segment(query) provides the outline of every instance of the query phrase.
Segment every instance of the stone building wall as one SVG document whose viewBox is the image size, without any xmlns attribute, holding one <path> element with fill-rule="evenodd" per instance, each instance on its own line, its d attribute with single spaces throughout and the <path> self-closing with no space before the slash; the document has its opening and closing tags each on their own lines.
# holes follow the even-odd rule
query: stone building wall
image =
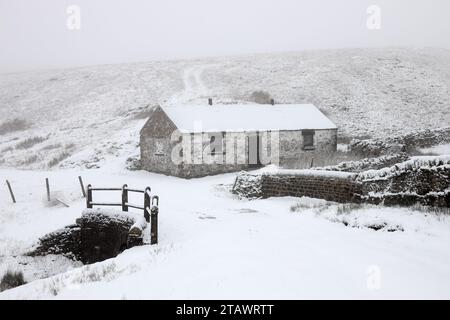
<svg viewBox="0 0 450 320">
<path fill-rule="evenodd" d="M 280 131 L 280 166 L 289 169 L 298 167 L 300 162 L 313 157 L 319 157 L 322 155 L 333 153 L 337 150 L 337 129 L 328 129 L 324 130 L 314 130 L 314 149 L 309 150 L 304 149 L 304 140 L 302 131 Z"/>
<path fill-rule="evenodd" d="M 244 170 L 248 168 L 248 142 L 245 138 L 245 144 L 235 146 L 234 164 L 227 164 L 227 154 L 219 155 L 210 155 L 207 163 L 203 153 L 207 145 L 206 143 L 201 146 L 194 143 L 195 136 L 191 134 L 182 134 L 184 140 L 191 141 L 190 145 L 190 161 L 186 162 L 178 163 L 172 160 L 172 152 L 178 152 L 183 149 L 183 153 L 189 151 L 184 149 L 179 141 L 172 142 L 170 136 L 162 138 L 156 138 L 145 136 L 141 136 L 141 168 L 153 172 L 176 176 L 186 178 L 192 178 L 210 175 Z M 243 161 L 238 162 L 237 155 L 244 155 Z M 226 142 L 223 143 L 226 151 Z M 185 154 L 179 153 L 180 157 Z M 155 147 L 159 145 L 159 150 Z"/>
<path fill-rule="evenodd" d="M 224 150 L 228 150 L 226 135 L 234 135 L 243 138 L 244 144 L 235 143 L 234 152 L 234 163 L 228 162 L 229 154 L 224 154 L 222 158 L 218 156 L 212 156 L 213 162 L 206 163 L 203 151 L 209 143 L 202 144 L 201 148 L 193 142 L 195 138 L 193 134 L 181 134 L 185 141 L 191 141 L 190 150 L 182 152 L 190 152 L 192 162 L 188 163 L 177 163 L 172 160 L 172 153 L 177 144 L 181 146 L 180 141 L 171 141 L 172 134 L 177 129 L 165 115 L 162 110 L 161 113 L 155 112 L 142 131 L 140 144 L 141 152 L 141 168 L 153 172 L 187 178 L 192 178 L 244 170 L 250 167 L 248 163 L 249 137 L 252 133 L 225 133 L 224 144 Z M 303 154 L 319 154 L 323 152 L 336 152 L 337 140 L 337 129 L 316 130 L 314 140 L 314 150 L 304 150 L 302 131 L 280 131 L 278 138 L 273 132 L 259 132 L 261 142 L 260 159 L 264 165 L 274 163 L 289 168 L 289 161 L 297 162 Z M 279 153 L 272 155 L 272 142 L 279 144 Z M 273 163 L 273 155 L 277 158 Z M 154 129 L 161 128 L 161 130 Z"/>
</svg>

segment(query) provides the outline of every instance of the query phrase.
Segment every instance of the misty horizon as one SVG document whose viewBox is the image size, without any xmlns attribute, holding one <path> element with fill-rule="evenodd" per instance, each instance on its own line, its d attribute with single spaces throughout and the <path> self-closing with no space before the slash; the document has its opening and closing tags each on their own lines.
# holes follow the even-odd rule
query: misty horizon
<svg viewBox="0 0 450 320">
<path fill-rule="evenodd" d="M 196 0 L 186 3 L 179 0 L 173 0 L 163 3 L 138 0 L 110 3 L 103 0 L 89 1 L 66 1 L 44 0 L 34 4 L 23 0 L 14 1 L 0 0 L 0 38 L 2 45 L 0 56 L 0 73 L 9 73 L 33 70 L 71 68 L 98 65 L 152 61 L 180 60 L 291 52 L 310 50 L 385 47 L 407 47 L 420 48 L 427 47 L 450 49 L 450 25 L 445 20 L 450 8 L 448 1 L 438 0 L 431 3 L 422 0 L 408 1 L 404 0 L 390 1 L 362 1 L 350 0 L 343 6 L 330 0 L 323 0 L 313 3 L 305 1 L 281 0 L 248 1 L 243 3 L 233 0 L 227 2 Z M 367 22 L 371 15 L 367 9 L 374 4 L 380 8 L 380 29 L 368 29 Z M 67 9 L 74 5 L 79 9 L 79 28 L 68 28 L 75 12 Z"/>
</svg>

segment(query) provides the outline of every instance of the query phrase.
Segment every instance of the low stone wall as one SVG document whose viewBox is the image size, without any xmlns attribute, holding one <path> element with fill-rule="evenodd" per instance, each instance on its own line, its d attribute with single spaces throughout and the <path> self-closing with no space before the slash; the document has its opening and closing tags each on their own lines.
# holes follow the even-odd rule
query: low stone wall
<svg viewBox="0 0 450 320">
<path fill-rule="evenodd" d="M 237 177 L 233 192 L 238 195 L 253 198 L 264 198 L 290 196 L 299 197 L 303 196 L 317 198 L 344 203 L 349 202 L 360 202 L 362 186 L 362 184 L 356 181 L 356 174 L 313 170 L 301 170 L 297 171 L 285 170 L 281 170 L 276 173 L 264 173 L 257 177 L 246 173 L 242 173 Z"/>
<path fill-rule="evenodd" d="M 240 173 L 236 179 L 232 192 L 242 197 L 253 198 L 264 198 L 289 196 L 300 197 L 304 196 L 338 202 L 364 202 L 376 204 L 395 205 L 401 205 L 406 206 L 416 204 L 444 207 L 450 207 L 450 157 L 429 157 L 419 158 L 400 163 L 388 168 L 377 170 L 371 170 L 359 173 L 350 173 L 331 171 L 307 170 L 276 170 L 272 172 L 261 172 L 256 174 Z"/>
<path fill-rule="evenodd" d="M 450 207 L 450 157 L 441 156 L 443 157 L 430 157 L 418 158 L 395 165 L 391 167 L 378 170 L 372 170 L 360 173 L 356 179 L 362 183 L 365 201 L 377 204 L 382 203 L 388 205 L 412 205 L 418 203 L 425 205 L 444 207 Z"/>
<path fill-rule="evenodd" d="M 55 231 L 48 234 L 39 239 L 39 244 L 27 255 L 34 256 L 42 256 L 50 254 L 63 255 L 71 259 L 75 260 L 82 261 L 81 248 L 81 227 L 76 224 L 74 225 L 66 226 L 66 227 Z"/>
</svg>

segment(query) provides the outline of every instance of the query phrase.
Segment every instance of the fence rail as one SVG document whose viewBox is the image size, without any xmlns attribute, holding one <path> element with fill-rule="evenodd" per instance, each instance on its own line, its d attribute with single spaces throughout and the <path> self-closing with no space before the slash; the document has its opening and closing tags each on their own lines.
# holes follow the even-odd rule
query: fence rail
<svg viewBox="0 0 450 320">
<path fill-rule="evenodd" d="M 97 206 L 113 206 L 122 207 L 122 211 L 128 212 L 129 208 L 135 208 L 133 209 L 143 210 L 145 219 L 150 224 L 151 230 L 151 244 L 157 244 L 158 240 L 158 229 L 159 197 L 151 195 L 151 189 L 149 186 L 144 190 L 129 188 L 126 184 L 121 188 L 94 188 L 89 184 L 86 188 L 86 204 L 88 209 Z M 121 191 L 121 202 L 93 202 L 93 191 Z M 128 202 L 128 196 L 129 192 L 136 193 L 140 193 L 144 195 L 144 205 L 142 206 L 134 204 Z"/>
</svg>

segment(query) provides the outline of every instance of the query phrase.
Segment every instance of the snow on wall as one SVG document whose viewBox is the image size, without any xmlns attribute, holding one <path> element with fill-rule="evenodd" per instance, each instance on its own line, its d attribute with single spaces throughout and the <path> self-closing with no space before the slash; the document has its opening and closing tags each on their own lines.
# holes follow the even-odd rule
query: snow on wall
<svg viewBox="0 0 450 320">
<path fill-rule="evenodd" d="M 392 205 L 412 205 L 418 203 L 435 206 L 450 207 L 450 155 L 441 157 L 420 157 L 379 170 L 371 170 L 357 174 L 335 171 L 303 170 L 280 170 L 273 167 L 258 172 L 252 175 L 247 173 L 238 175 L 232 192 L 242 197 L 255 198 L 263 198 L 288 196 L 301 197 L 305 196 L 339 202 L 368 202 L 378 204 L 382 203 Z"/>
<path fill-rule="evenodd" d="M 416 171 L 422 168 L 429 168 L 442 166 L 450 168 L 450 156 L 445 156 L 431 157 L 427 156 L 425 157 L 415 157 L 410 160 L 400 163 L 394 165 L 390 167 L 377 170 L 370 170 L 360 173 L 357 178 L 359 181 L 363 181 L 384 179 L 388 179 L 394 176 L 397 176 L 407 171 Z"/>
<path fill-rule="evenodd" d="M 355 175 L 350 173 L 312 170 L 276 170 L 278 171 L 266 172 L 256 175 L 245 173 L 238 175 L 232 192 L 242 197 L 259 198 L 279 197 L 288 196 L 301 197 L 305 196 L 339 202 L 360 202 L 359 199 L 361 184 L 355 181 Z"/>
</svg>

